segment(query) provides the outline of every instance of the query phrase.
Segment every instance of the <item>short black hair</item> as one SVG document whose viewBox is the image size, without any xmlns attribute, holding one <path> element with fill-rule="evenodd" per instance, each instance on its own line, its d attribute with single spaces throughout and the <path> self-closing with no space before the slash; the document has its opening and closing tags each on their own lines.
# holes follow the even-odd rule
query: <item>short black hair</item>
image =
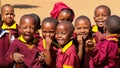
<svg viewBox="0 0 120 68">
<path fill-rule="evenodd" d="M 20 26 L 21 24 L 23 19 L 26 18 L 32 18 L 34 20 L 34 24 L 36 27 L 35 18 L 29 14 L 27 14 L 23 15 L 20 19 Z"/>
<path fill-rule="evenodd" d="M 87 22 L 90 22 L 90 23 L 89 23 L 91 27 L 91 22 L 90 19 L 86 16 L 84 15 L 80 15 L 82 16 L 77 17 L 75 21 L 75 25 L 77 21 L 81 19 L 85 19 L 89 21 Z"/>
<path fill-rule="evenodd" d="M 105 24 L 106 24 L 106 29 L 112 34 L 120 34 L 120 17 L 116 15 L 112 15 L 108 17 Z"/>
<path fill-rule="evenodd" d="M 36 25 L 37 30 L 41 28 L 41 24 L 40 26 L 41 20 L 40 18 L 37 14 L 34 13 L 30 14 L 30 15 L 34 17 L 36 22 L 35 21 Z"/>
<path fill-rule="evenodd" d="M 5 6 L 6 7 L 7 6 L 13 8 L 13 13 L 14 11 L 14 7 L 10 4 L 4 4 L 1 8 L 1 14 Z"/>
<path fill-rule="evenodd" d="M 96 7 L 94 13 L 95 15 L 95 11 L 100 8 L 106 8 L 108 12 L 109 17 L 111 15 L 111 11 L 109 7 L 105 5 L 100 5 Z"/>
<path fill-rule="evenodd" d="M 64 21 L 60 23 L 59 22 L 58 26 L 61 25 L 68 25 L 69 27 L 68 28 L 70 29 L 70 33 L 73 34 L 74 32 L 74 28 L 73 24 L 69 21 Z"/>
<path fill-rule="evenodd" d="M 57 19 L 50 17 L 46 17 L 46 18 L 42 20 L 42 25 L 45 23 L 49 23 L 47 22 L 55 24 L 57 26 L 59 22 L 58 21 Z"/>
</svg>

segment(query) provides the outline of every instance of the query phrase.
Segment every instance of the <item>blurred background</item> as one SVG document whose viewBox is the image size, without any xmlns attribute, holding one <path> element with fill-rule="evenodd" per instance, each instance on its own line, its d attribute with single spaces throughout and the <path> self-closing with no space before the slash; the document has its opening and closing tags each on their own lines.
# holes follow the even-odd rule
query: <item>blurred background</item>
<svg viewBox="0 0 120 68">
<path fill-rule="evenodd" d="M 93 18 L 94 14 L 94 10 L 97 6 L 102 5 L 106 5 L 110 7 L 112 14 L 119 15 L 120 17 L 120 0 L 0 0 L 1 3 L 0 4 L 1 7 L 2 5 L 8 3 L 14 6 L 15 10 L 15 19 L 18 24 L 19 24 L 19 20 L 22 15 L 26 14 L 35 13 L 39 15 L 41 19 L 41 20 L 45 18 L 46 17 L 50 16 L 50 11 L 53 9 L 54 3 L 59 2 L 61 2 L 59 1 L 63 2 L 73 9 L 75 14 L 75 18 L 76 18 L 81 15 L 85 15 L 89 17 L 92 23 L 92 25 L 95 24 Z"/>
</svg>

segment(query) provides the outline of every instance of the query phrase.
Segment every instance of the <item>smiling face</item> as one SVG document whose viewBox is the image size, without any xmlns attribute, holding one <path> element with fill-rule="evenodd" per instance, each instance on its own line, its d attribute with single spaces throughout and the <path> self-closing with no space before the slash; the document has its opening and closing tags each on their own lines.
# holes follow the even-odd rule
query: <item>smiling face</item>
<svg viewBox="0 0 120 68">
<path fill-rule="evenodd" d="M 42 32 L 43 38 L 44 38 L 48 37 L 53 39 L 55 34 L 56 26 L 56 24 L 48 22 L 44 22 L 42 25 Z"/>
<path fill-rule="evenodd" d="M 97 26 L 101 28 L 102 27 L 104 27 L 105 22 L 107 18 L 110 14 L 107 8 L 103 7 L 100 7 L 96 9 L 94 13 L 94 19 L 97 25 Z"/>
<path fill-rule="evenodd" d="M 70 25 L 66 24 L 61 24 L 57 26 L 56 34 L 55 37 L 59 45 L 62 46 L 62 47 L 70 41 L 72 37 L 72 33 L 71 30 Z"/>
<path fill-rule="evenodd" d="M 69 12 L 64 10 L 60 12 L 57 18 L 59 22 L 59 23 L 64 21 L 68 21 L 72 22 L 72 16 L 70 12 L 69 10 Z"/>
<path fill-rule="evenodd" d="M 75 30 L 78 36 L 79 35 L 83 37 L 83 39 L 86 39 L 88 36 L 90 32 L 91 26 L 90 22 L 86 19 L 78 19 L 75 23 Z"/>
<path fill-rule="evenodd" d="M 13 24 L 14 18 L 15 16 L 13 7 L 9 6 L 5 6 L 3 7 L 1 13 L 2 11 L 2 16 L 4 23 L 7 23 L 5 24 L 9 26 Z"/>
<path fill-rule="evenodd" d="M 25 17 L 21 20 L 20 25 L 20 32 L 23 37 L 27 42 L 31 42 L 32 41 L 34 37 L 33 36 L 35 32 L 35 22 L 33 18 L 31 17 L 27 17 L 29 16 Z"/>
</svg>

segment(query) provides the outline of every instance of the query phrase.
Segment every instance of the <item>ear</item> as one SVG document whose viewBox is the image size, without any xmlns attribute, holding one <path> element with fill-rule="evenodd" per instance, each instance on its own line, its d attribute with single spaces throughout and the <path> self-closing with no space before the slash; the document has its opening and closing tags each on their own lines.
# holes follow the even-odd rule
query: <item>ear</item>
<svg viewBox="0 0 120 68">
<path fill-rule="evenodd" d="M 75 33 L 71 34 L 70 39 L 73 39 L 74 38 L 74 34 Z"/>
<path fill-rule="evenodd" d="M 18 26 L 18 30 L 21 34 L 21 28 L 19 24 Z"/>
<path fill-rule="evenodd" d="M 95 20 L 95 17 L 92 18 Z"/>
</svg>

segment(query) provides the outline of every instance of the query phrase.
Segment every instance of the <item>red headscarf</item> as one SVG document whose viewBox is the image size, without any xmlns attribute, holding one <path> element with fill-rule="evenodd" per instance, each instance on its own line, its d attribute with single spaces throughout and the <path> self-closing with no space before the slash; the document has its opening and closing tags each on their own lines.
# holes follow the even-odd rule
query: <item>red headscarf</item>
<svg viewBox="0 0 120 68">
<path fill-rule="evenodd" d="M 65 4 L 61 2 L 57 2 L 57 4 L 56 2 L 53 9 L 50 13 L 51 17 L 56 18 L 57 18 L 58 14 L 64 9 L 70 9 L 73 13 L 72 19 L 73 17 L 73 20 L 75 16 L 73 10 Z"/>
</svg>

